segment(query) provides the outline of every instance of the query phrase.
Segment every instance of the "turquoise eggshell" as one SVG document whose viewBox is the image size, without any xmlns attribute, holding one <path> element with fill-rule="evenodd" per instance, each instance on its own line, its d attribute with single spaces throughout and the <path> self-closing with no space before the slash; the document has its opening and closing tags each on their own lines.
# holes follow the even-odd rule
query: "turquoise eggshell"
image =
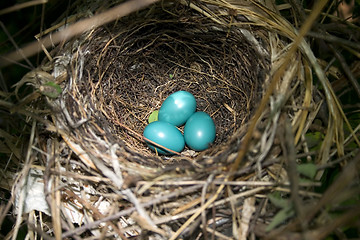
<svg viewBox="0 0 360 240">
<path fill-rule="evenodd" d="M 167 148 L 177 152 L 181 152 L 184 148 L 185 144 L 184 138 L 181 132 L 173 125 L 167 122 L 161 121 L 156 121 L 147 125 L 144 130 L 143 135 L 146 138 L 150 140 Z M 162 148 L 158 147 L 154 145 L 147 141 L 148 146 L 153 150 L 155 150 L 160 154 L 168 155 L 172 155 L 174 154 Z"/>
<path fill-rule="evenodd" d="M 188 119 L 196 110 L 196 100 L 194 96 L 190 93 L 186 91 L 177 91 L 166 98 L 165 100 L 160 108 L 158 118 L 161 122 L 162 121 L 168 122 L 176 126 L 180 126 L 184 124 Z"/>
<path fill-rule="evenodd" d="M 207 113 L 203 112 L 195 112 L 187 121 L 184 128 L 184 136 L 186 145 L 192 149 L 196 151 L 200 151 L 204 150 L 208 148 L 210 144 L 214 142 L 216 135 L 216 128 L 213 120 Z"/>
</svg>

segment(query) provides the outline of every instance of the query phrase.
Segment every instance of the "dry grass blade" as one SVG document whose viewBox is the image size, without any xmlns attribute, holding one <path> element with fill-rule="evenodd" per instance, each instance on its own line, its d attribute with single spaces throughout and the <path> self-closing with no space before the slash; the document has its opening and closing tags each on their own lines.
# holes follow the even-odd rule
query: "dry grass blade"
<svg viewBox="0 0 360 240">
<path fill-rule="evenodd" d="M 284 72 L 287 66 L 285 63 L 289 62 L 292 57 L 295 53 L 300 44 L 303 44 L 303 38 L 310 29 L 313 23 L 327 2 L 328 1 L 320 1 L 315 5 L 313 10 L 300 30 L 298 35 L 293 44 L 289 50 L 284 57 L 284 62 L 281 66 L 274 74 L 266 92 L 264 96 L 261 101 L 259 106 L 253 117 L 250 125 L 246 135 L 245 136 L 237 157 L 235 161 L 230 170 L 232 172 L 237 170 L 240 166 L 244 164 L 242 161 L 247 151 L 250 144 L 250 141 L 253 135 L 257 122 L 265 108 L 271 95 L 277 84 Z"/>
<path fill-rule="evenodd" d="M 193 214 L 178 230 L 169 238 L 169 240 L 173 240 L 177 239 L 180 234 L 196 219 L 199 215 L 215 201 L 224 188 L 224 185 L 220 185 L 217 190 L 215 194 Z"/>
<path fill-rule="evenodd" d="M 304 108 L 301 112 L 301 114 L 296 135 L 295 138 L 295 144 L 297 144 L 300 139 L 301 135 L 304 134 L 304 129 L 305 125 L 308 115 L 313 93 L 312 91 L 313 87 L 312 83 L 313 81 L 310 66 L 309 66 L 307 61 L 305 59 L 304 63 L 305 77 L 304 75 L 305 85 L 305 95 L 303 104 L 303 108 Z"/>
</svg>

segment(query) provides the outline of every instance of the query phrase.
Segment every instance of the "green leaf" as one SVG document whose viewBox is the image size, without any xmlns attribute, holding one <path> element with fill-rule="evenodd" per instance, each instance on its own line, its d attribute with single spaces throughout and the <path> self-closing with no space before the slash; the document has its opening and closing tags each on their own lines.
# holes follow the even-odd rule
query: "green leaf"
<svg viewBox="0 0 360 240">
<path fill-rule="evenodd" d="M 61 94 L 62 90 L 60 86 L 54 82 L 50 81 L 40 86 L 39 89 L 41 93 L 42 94 L 51 98 L 56 98 Z"/>
<path fill-rule="evenodd" d="M 156 110 L 152 112 L 149 117 L 148 120 L 149 123 L 153 122 L 158 121 L 158 112 L 160 111 Z"/>
<path fill-rule="evenodd" d="M 305 135 L 305 137 L 307 144 L 310 149 L 314 147 L 320 147 L 320 144 L 323 138 L 323 134 L 319 132 L 310 132 Z"/>
<path fill-rule="evenodd" d="M 174 75 L 173 74 L 169 74 L 170 79 L 173 79 Z"/>
<path fill-rule="evenodd" d="M 314 183 L 314 181 L 308 178 L 301 178 L 300 176 L 299 181 L 299 183 L 304 184 L 309 184 Z"/>
<path fill-rule="evenodd" d="M 311 163 L 307 163 L 303 164 L 297 165 L 297 171 L 301 174 L 311 179 L 313 179 L 315 176 L 317 172 L 317 166 L 315 164 Z"/>
<path fill-rule="evenodd" d="M 266 231 L 269 231 L 273 229 L 291 217 L 294 216 L 294 212 L 295 213 L 291 206 L 287 206 L 289 207 L 284 208 L 277 213 L 273 218 L 269 225 L 266 227 Z"/>
<path fill-rule="evenodd" d="M 287 208 L 289 205 L 289 201 L 286 199 L 284 199 L 276 192 L 269 194 L 268 197 L 272 204 L 274 204 L 276 207 L 281 208 Z"/>
</svg>

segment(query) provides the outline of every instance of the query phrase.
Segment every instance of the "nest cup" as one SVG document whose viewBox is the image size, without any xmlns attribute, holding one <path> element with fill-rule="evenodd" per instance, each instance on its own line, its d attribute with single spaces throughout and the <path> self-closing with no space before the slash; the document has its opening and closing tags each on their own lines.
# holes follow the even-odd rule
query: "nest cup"
<svg viewBox="0 0 360 240">
<path fill-rule="evenodd" d="M 71 71 L 67 74 L 70 78 L 63 95 L 65 114 L 58 115 L 67 126 L 66 116 L 71 115 L 71 122 L 81 124 L 72 130 L 77 142 L 95 156 L 106 159 L 98 155 L 108 154 L 110 147 L 116 144 L 115 154 L 123 157 L 127 161 L 151 167 L 156 167 L 190 158 L 199 161 L 222 153 L 229 154 L 236 150 L 241 134 L 240 128 L 248 119 L 261 96 L 262 80 L 266 71 L 265 59 L 241 32 L 230 26 L 224 26 L 182 4 L 168 3 L 167 7 L 157 5 L 149 10 L 144 10 L 121 19 L 115 23 L 95 30 L 84 37 L 71 62 Z M 207 112 L 214 120 L 216 127 L 216 140 L 209 149 L 199 153 L 189 152 L 186 147 L 181 156 L 168 157 L 155 155 L 141 139 L 142 133 L 152 112 L 159 109 L 163 101 L 171 94 L 182 89 L 193 94 L 197 101 L 197 111 Z"/>
<path fill-rule="evenodd" d="M 171 158 L 156 155 L 139 137 L 148 123 L 147 119 L 154 110 L 158 110 L 167 96 L 176 91 L 184 90 L 193 94 L 197 101 L 197 111 L 207 112 L 214 120 L 217 132 L 215 143 L 205 152 L 187 154 L 186 147 L 184 155 L 198 160 L 224 152 L 230 154 L 234 147 L 230 148 L 240 137 L 240 127 L 246 122 L 261 96 L 262 76 L 265 72 L 264 59 L 247 39 L 235 28 L 223 26 L 183 5 L 170 4 L 171 13 L 160 7 L 150 10 L 144 10 L 139 13 L 124 18 L 113 24 L 97 29 L 85 38 L 72 62 L 71 82 L 67 86 L 69 94 L 64 94 L 66 112 L 72 112 L 73 123 L 80 122 L 91 114 L 89 121 L 76 128 L 79 143 L 88 148 L 87 142 L 91 142 L 92 148 L 99 149 L 98 153 L 107 152 L 105 148 L 117 143 L 126 153 L 126 160 L 148 166 L 156 166 L 181 160 L 184 156 L 176 156 Z M 98 142 L 97 137 L 103 139 Z"/>
</svg>

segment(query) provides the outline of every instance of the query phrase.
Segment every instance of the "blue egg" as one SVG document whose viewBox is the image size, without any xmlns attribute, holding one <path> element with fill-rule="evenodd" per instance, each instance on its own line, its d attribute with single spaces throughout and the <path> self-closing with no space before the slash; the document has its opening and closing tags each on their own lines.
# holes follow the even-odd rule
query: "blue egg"
<svg viewBox="0 0 360 240">
<path fill-rule="evenodd" d="M 166 98 L 161 107 L 159 111 L 158 118 L 161 122 L 162 121 L 168 122 L 176 126 L 180 126 L 184 124 L 188 119 L 196 110 L 196 100 L 194 96 L 190 93 L 186 91 L 177 91 Z"/>
<path fill-rule="evenodd" d="M 184 148 L 185 144 L 183 135 L 175 126 L 167 122 L 161 121 L 156 121 L 147 125 L 144 130 L 143 135 L 146 138 L 169 149 L 177 152 L 181 152 Z M 156 146 L 147 141 L 148 146 L 153 150 L 158 152 L 160 154 L 169 155 L 174 154 L 162 148 Z"/>
<path fill-rule="evenodd" d="M 210 144 L 214 142 L 216 135 L 216 128 L 213 120 L 207 113 L 203 112 L 195 112 L 187 121 L 184 128 L 184 135 L 185 141 L 187 146 L 196 151 L 200 151 L 204 150 L 208 148 Z"/>
</svg>

